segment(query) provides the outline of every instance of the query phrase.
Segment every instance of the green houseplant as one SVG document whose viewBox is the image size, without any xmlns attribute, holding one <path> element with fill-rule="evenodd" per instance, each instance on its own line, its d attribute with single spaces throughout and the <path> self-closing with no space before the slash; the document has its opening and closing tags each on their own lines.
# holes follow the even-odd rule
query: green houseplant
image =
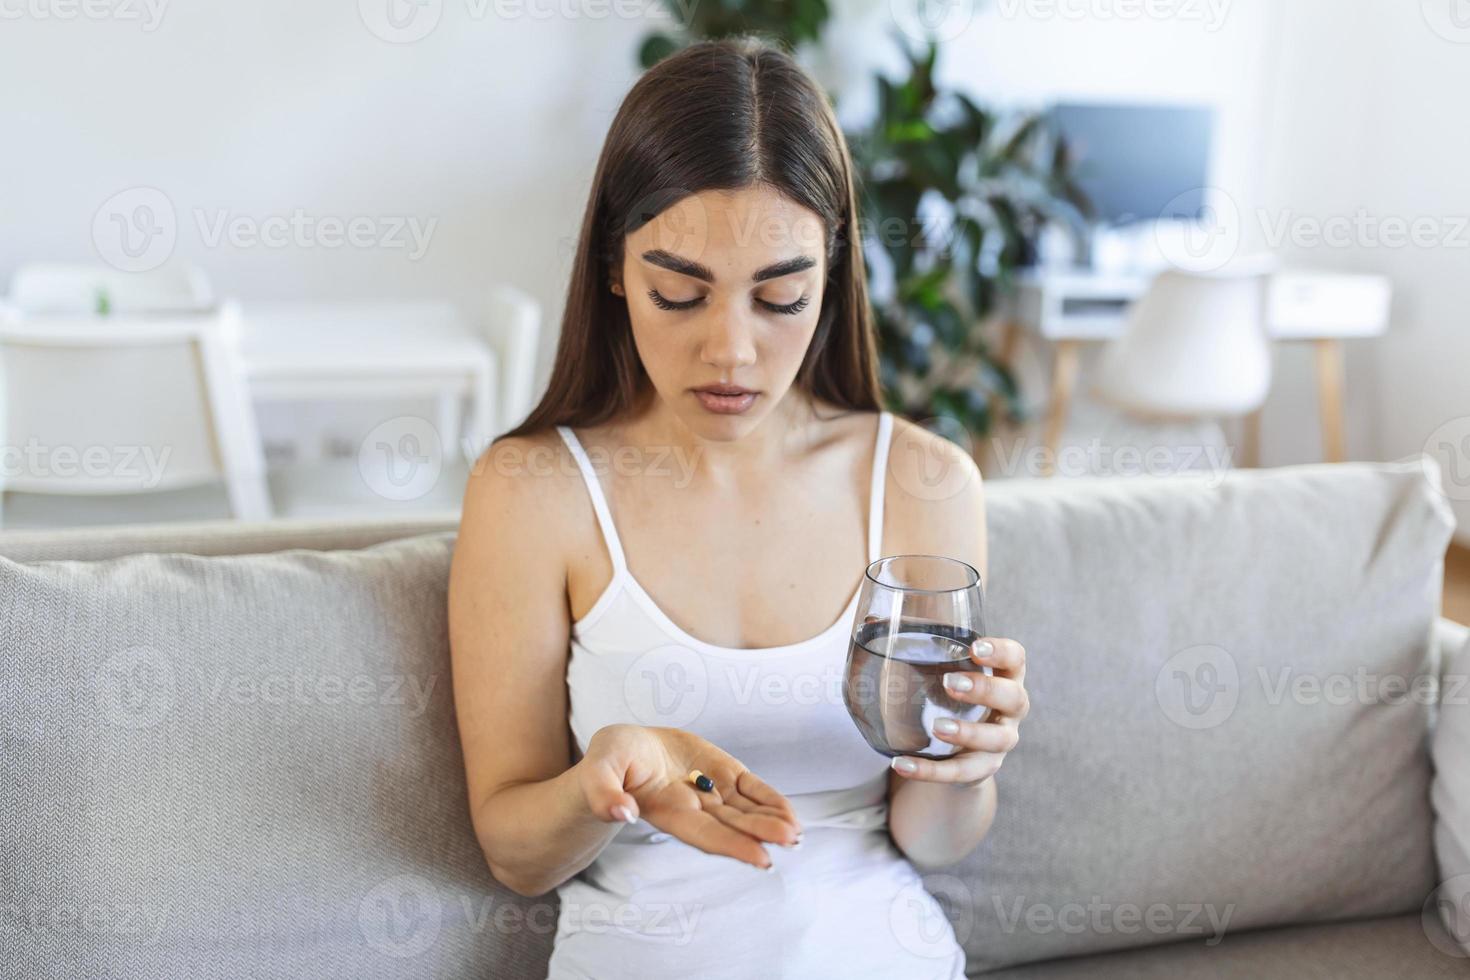
<svg viewBox="0 0 1470 980">
<path fill-rule="evenodd" d="M 874 311 L 879 331 L 882 379 L 891 408 L 916 418 L 945 417 L 959 421 L 973 437 L 991 431 L 993 400 L 1016 422 L 1024 411 L 1015 377 L 991 352 L 984 330 L 1014 287 L 1017 270 L 1035 261 L 1038 238 L 1048 223 L 1057 222 L 1080 231 L 1087 204 L 1071 178 L 1072 166 L 1067 146 L 1033 113 L 1007 119 L 978 105 L 964 93 L 940 91 L 934 78 L 940 48 L 932 41 L 921 47 L 905 46 L 909 74 L 899 83 L 879 76 L 879 114 L 868 129 L 848 135 L 860 179 L 869 266 L 883 255 L 891 281 L 873 283 Z"/>
<path fill-rule="evenodd" d="M 879 333 L 880 375 L 888 408 L 917 420 L 944 418 L 961 425 L 972 441 L 986 435 L 993 427 L 992 403 L 1014 422 L 1025 417 L 1016 379 L 989 348 L 986 328 L 1013 288 L 1017 270 L 1034 260 L 1039 235 L 1050 221 L 1079 230 L 1087 203 L 1073 181 L 1068 148 L 1033 114 L 1007 119 L 982 107 L 962 93 L 940 91 L 934 79 L 941 48 L 934 40 L 916 46 L 900 34 L 897 39 L 906 56 L 906 77 L 896 81 L 878 75 L 878 115 L 861 130 L 847 133 L 858 177 L 873 307 Z M 686 20 L 679 34 L 655 33 L 644 40 L 638 54 L 645 69 L 692 40 L 756 33 L 792 49 L 818 40 L 829 15 L 825 0 L 724 0 L 687 6 L 687 0 L 664 0 L 673 14 Z"/>
</svg>

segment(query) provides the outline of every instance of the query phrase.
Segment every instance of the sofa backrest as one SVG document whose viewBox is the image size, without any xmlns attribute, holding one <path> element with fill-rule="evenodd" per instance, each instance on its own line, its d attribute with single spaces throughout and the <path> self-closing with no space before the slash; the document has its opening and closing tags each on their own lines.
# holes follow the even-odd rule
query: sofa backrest
<svg viewBox="0 0 1470 980">
<path fill-rule="evenodd" d="M 1097 480 L 989 489 L 989 628 L 1026 645 L 1032 710 L 1019 745 L 997 777 L 1001 804 L 991 834 L 959 868 L 925 878 L 946 903 L 975 969 L 1213 935 L 1259 927 L 1417 911 L 1435 885 L 1426 733 L 1438 674 L 1431 637 L 1439 606 L 1443 555 L 1454 524 L 1447 504 L 1417 461 L 1406 464 L 1322 466 L 1234 472 L 1216 486 L 1201 478 Z"/>
<path fill-rule="evenodd" d="M 520 899 L 489 877 L 470 828 L 450 688 L 444 615 L 452 531 L 438 525 L 347 525 L 106 532 L 0 538 L 0 573 L 0 893 L 21 915 L 22 928 L 1 937 L 20 976 L 66 973 L 541 977 L 555 926 L 555 899 Z M 1193 478 L 997 483 L 989 487 L 989 628 L 1026 644 L 1033 711 L 998 781 L 1002 806 L 986 843 L 957 867 L 926 875 L 970 954 L 971 970 L 1270 925 L 1417 910 L 1434 884 L 1423 678 L 1434 676 L 1430 640 L 1450 516 L 1418 465 L 1355 465 L 1232 473 L 1218 486 Z M 60 549 L 68 558 L 108 555 L 95 561 L 39 561 Z"/>
</svg>

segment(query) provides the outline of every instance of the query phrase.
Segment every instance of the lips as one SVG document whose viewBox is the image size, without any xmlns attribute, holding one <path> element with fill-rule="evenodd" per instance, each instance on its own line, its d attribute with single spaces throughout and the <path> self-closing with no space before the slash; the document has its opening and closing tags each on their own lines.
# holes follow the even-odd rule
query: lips
<svg viewBox="0 0 1470 980">
<path fill-rule="evenodd" d="M 707 385 L 693 390 L 693 394 L 706 410 L 715 414 L 729 415 L 740 414 L 748 410 L 757 398 L 758 392 L 735 385 Z"/>
<path fill-rule="evenodd" d="M 707 385 L 695 389 L 696 392 L 706 392 L 717 395 L 726 396 L 736 396 L 755 393 L 753 390 L 734 385 Z"/>
</svg>

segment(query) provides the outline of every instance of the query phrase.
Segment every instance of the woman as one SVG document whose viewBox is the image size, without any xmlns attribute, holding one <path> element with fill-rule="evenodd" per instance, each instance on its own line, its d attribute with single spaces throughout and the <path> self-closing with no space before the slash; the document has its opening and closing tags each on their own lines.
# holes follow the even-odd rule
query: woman
<svg viewBox="0 0 1470 980">
<path fill-rule="evenodd" d="M 844 709 L 839 685 L 863 568 L 881 554 L 940 553 L 986 568 L 981 479 L 972 461 L 949 443 L 881 411 L 849 156 L 824 96 L 785 54 L 747 40 L 690 46 L 646 73 L 623 102 L 600 157 L 581 234 L 550 389 L 526 422 L 488 449 L 467 489 L 449 596 L 454 684 L 474 825 L 494 876 L 524 896 L 558 890 L 561 902 L 551 977 L 962 977 L 966 957 L 915 867 L 943 867 L 971 851 L 987 832 L 997 804 L 994 777 L 1027 710 L 1022 647 L 1000 637 L 975 642 L 975 670 L 949 674 L 954 697 L 994 708 L 993 721 L 934 726 L 959 752 L 946 760 L 884 759 L 866 744 Z M 690 783 L 693 769 L 711 778 L 708 791 Z"/>
</svg>

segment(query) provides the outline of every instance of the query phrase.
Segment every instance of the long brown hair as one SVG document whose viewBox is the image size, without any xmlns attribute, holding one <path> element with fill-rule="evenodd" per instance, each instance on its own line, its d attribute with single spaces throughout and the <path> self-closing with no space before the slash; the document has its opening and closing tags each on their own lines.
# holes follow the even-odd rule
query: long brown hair
<svg viewBox="0 0 1470 980">
<path fill-rule="evenodd" d="M 554 425 L 593 426 L 617 417 L 635 406 L 649 383 L 633 341 L 625 299 L 609 291 L 612 270 L 621 268 L 624 237 L 686 196 L 706 190 L 738 190 L 764 183 L 824 219 L 828 271 L 817 328 L 794 383 L 808 394 L 847 409 L 878 410 L 880 401 L 875 334 L 867 295 L 852 167 L 847 146 L 823 92 L 788 54 L 755 38 L 698 42 L 665 59 L 643 75 L 626 96 L 612 124 L 599 159 L 581 229 L 552 374 L 547 391 L 526 420 L 500 438 L 530 434 Z"/>
</svg>

